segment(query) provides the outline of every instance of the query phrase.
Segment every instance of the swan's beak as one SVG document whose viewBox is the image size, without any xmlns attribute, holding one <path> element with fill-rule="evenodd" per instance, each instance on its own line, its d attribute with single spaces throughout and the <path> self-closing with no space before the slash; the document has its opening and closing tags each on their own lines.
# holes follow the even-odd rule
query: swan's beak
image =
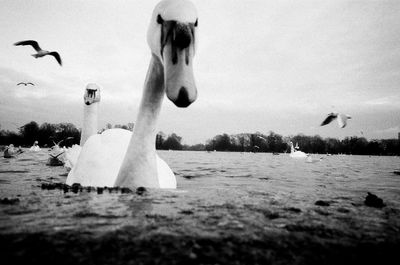
<svg viewBox="0 0 400 265">
<path fill-rule="evenodd" d="M 165 85 L 167 97 L 178 107 L 187 107 L 197 99 L 197 91 L 194 79 L 193 70 L 194 44 L 194 23 L 182 23 L 174 21 L 164 21 L 163 30 L 163 36 L 162 40 L 163 44 L 162 54 L 164 69 Z"/>
</svg>

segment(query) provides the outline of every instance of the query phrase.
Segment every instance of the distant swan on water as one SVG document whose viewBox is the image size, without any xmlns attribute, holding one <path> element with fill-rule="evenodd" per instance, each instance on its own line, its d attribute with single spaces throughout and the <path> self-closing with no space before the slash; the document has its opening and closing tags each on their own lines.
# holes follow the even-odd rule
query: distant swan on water
<svg viewBox="0 0 400 265">
<path fill-rule="evenodd" d="M 6 158 L 11 158 L 15 157 L 19 154 L 23 152 L 21 148 L 16 149 L 13 144 L 8 145 L 4 151 L 3 157 Z"/>
<path fill-rule="evenodd" d="M 295 147 L 294 147 L 292 142 L 290 140 L 290 146 L 291 150 L 290 157 L 295 158 L 306 158 L 307 156 L 307 154 L 301 151 L 295 149 Z M 296 144 L 297 149 L 298 148 L 298 144 Z"/>
<path fill-rule="evenodd" d="M 100 86 L 94 83 L 90 83 L 86 86 L 83 98 L 83 122 L 81 134 L 80 144 L 78 145 L 76 144 L 69 148 L 64 148 L 65 153 L 64 158 L 64 165 L 67 169 L 71 169 L 75 166 L 79 156 L 82 147 L 86 142 L 90 136 L 97 134 L 98 128 L 98 118 L 99 106 L 101 99 L 101 90 Z"/>
<path fill-rule="evenodd" d="M 33 47 L 36 51 L 37 52 L 36 54 L 32 54 L 33 57 L 38 58 L 43 57 L 47 55 L 51 55 L 52 56 L 56 59 L 60 66 L 62 66 L 62 61 L 60 56 L 58 52 L 54 51 L 50 52 L 51 51 L 42 50 L 39 45 L 37 41 L 31 40 L 25 40 L 27 41 L 23 41 L 17 42 L 13 45 L 18 46 L 22 46 L 29 45 Z"/>
<path fill-rule="evenodd" d="M 32 151 L 37 152 L 41 150 L 41 149 L 38 144 L 38 141 L 35 141 L 33 145 L 31 146 L 29 150 Z"/>
<path fill-rule="evenodd" d="M 156 154 L 155 144 L 157 129 L 157 122 L 163 99 L 165 94 L 177 107 L 186 107 L 196 100 L 197 94 L 193 73 L 193 58 L 195 50 L 197 19 L 197 12 L 194 6 L 190 1 L 182 0 L 165 0 L 158 3 L 153 12 L 147 35 L 148 43 L 152 53 L 135 126 L 133 133 L 122 129 L 109 129 L 100 134 L 93 135 L 86 142 L 82 149 L 77 163 L 69 173 L 66 182 L 69 186 L 75 182 L 85 186 L 110 186 L 162 188 L 176 188 L 176 178 L 169 166 Z"/>
</svg>

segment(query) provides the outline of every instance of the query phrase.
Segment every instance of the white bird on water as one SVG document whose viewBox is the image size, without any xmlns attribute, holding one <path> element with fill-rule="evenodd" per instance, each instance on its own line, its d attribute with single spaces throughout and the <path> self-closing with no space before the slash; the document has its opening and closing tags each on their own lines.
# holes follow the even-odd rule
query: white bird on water
<svg viewBox="0 0 400 265">
<path fill-rule="evenodd" d="M 197 99 L 197 93 L 193 73 L 193 60 L 197 38 L 197 12 L 194 6 L 190 1 L 182 0 L 163 0 L 154 9 L 147 35 L 147 40 L 152 54 L 133 134 L 129 130 L 117 129 L 110 129 L 90 137 L 83 146 L 76 164 L 69 173 L 66 181 L 68 185 L 79 183 L 84 186 L 110 186 L 161 188 L 177 188 L 176 177 L 170 167 L 156 153 L 155 144 L 157 129 L 157 122 L 165 94 L 177 107 L 187 107 Z"/>
<path fill-rule="evenodd" d="M 100 93 L 101 89 L 100 86 L 94 83 L 88 83 L 85 89 L 83 100 L 83 124 L 81 134 L 80 144 L 78 145 L 76 144 L 69 148 L 64 148 L 65 154 L 64 165 L 67 169 L 71 169 L 75 166 L 77 162 L 82 148 L 91 135 L 97 135 L 98 121 L 98 116 L 99 106 L 101 98 Z"/>
<path fill-rule="evenodd" d="M 299 148 L 297 143 L 296 142 L 297 150 L 293 145 L 293 142 L 290 141 L 289 146 L 290 144 L 291 152 L 289 155 L 290 157 L 295 158 L 306 158 L 307 156 L 307 154 L 299 150 L 298 150 Z"/>
<path fill-rule="evenodd" d="M 50 52 L 51 51 L 42 50 L 39 45 L 37 41 L 31 40 L 26 40 L 24 41 L 17 42 L 13 45 L 17 46 L 21 46 L 30 45 L 35 49 L 37 53 L 36 54 L 32 54 L 32 56 L 36 58 L 43 57 L 47 55 L 50 55 L 54 57 L 60 65 L 61 67 L 62 65 L 62 61 L 60 56 L 58 52 L 54 51 Z"/>
<path fill-rule="evenodd" d="M 340 128 L 344 128 L 347 124 L 347 120 L 352 118 L 351 117 L 351 116 L 345 114 L 335 113 L 331 112 L 333 113 L 329 113 L 325 119 L 321 124 L 320 126 L 322 126 L 326 125 L 330 123 L 334 120 L 337 119 L 338 124 Z"/>
</svg>

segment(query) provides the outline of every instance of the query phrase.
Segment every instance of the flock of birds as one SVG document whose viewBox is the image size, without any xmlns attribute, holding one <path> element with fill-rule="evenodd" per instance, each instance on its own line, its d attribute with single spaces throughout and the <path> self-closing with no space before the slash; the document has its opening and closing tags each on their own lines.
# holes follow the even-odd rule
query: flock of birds
<svg viewBox="0 0 400 265">
<path fill-rule="evenodd" d="M 136 187 L 141 186 L 153 188 L 176 188 L 176 178 L 169 166 L 155 153 L 155 128 L 162 101 L 165 94 L 177 107 L 186 107 L 196 100 L 197 92 L 193 76 L 192 61 L 195 52 L 196 30 L 198 23 L 197 11 L 192 3 L 186 0 L 162 0 L 154 9 L 147 36 L 148 42 L 152 55 L 137 118 L 134 132 L 120 129 L 109 129 L 97 135 L 97 113 L 100 100 L 100 87 L 95 84 L 88 84 L 85 90 L 84 99 L 84 114 L 81 143 L 70 148 L 60 148 L 60 143 L 54 143 L 53 151 L 59 153 L 50 155 L 50 160 L 57 162 L 63 157 L 61 163 L 70 168 L 66 182 L 68 184 L 79 183 L 85 186 L 115 186 Z M 49 55 L 54 57 L 61 67 L 62 63 L 61 57 L 58 52 L 42 50 L 36 40 L 26 40 L 13 44 L 17 46 L 32 46 L 37 53 L 31 56 L 38 58 Z M 344 128 L 350 116 L 338 113 L 330 113 L 320 125 L 326 125 L 337 119 L 340 128 Z M 35 85 L 30 82 L 21 82 L 16 85 Z M 295 149 L 291 143 L 292 155 L 301 151 Z M 39 148 L 36 143 L 32 148 Z"/>
</svg>

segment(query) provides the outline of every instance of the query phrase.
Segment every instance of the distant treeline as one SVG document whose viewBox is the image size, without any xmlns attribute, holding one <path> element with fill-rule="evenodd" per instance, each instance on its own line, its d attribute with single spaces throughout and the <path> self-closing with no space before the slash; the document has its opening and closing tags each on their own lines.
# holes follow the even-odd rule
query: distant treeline
<svg viewBox="0 0 400 265">
<path fill-rule="evenodd" d="M 60 123 L 56 124 L 48 123 L 44 123 L 40 125 L 36 121 L 32 121 L 20 127 L 19 127 L 17 132 L 6 130 L 0 130 L 0 145 L 5 145 L 14 144 L 14 146 L 19 146 L 28 147 L 32 146 L 35 141 L 39 141 L 39 146 L 50 147 L 59 142 L 65 140 L 59 145 L 68 147 L 80 143 L 81 130 L 71 123 Z M 161 132 L 157 135 L 156 144 L 156 148 L 164 150 L 181 150 L 185 147 L 181 144 L 182 138 L 174 133 L 168 136 Z M 116 128 L 126 129 L 132 131 L 134 126 L 133 123 L 111 125 L 109 122 L 105 127 L 98 132 L 100 133 L 107 129 Z"/>
<path fill-rule="evenodd" d="M 289 141 L 299 145 L 301 151 L 308 153 L 331 154 L 377 155 L 400 155 L 400 141 L 397 139 L 373 140 L 369 141 L 362 137 L 347 137 L 343 140 L 339 140 L 334 138 L 322 138 L 318 135 L 312 136 L 308 136 L 301 134 L 285 137 L 270 131 L 268 135 L 259 132 L 253 133 L 246 133 L 230 135 L 226 134 L 218 135 L 208 140 L 205 144 L 187 145 L 182 145 L 182 138 L 174 133 L 167 135 L 162 132 L 158 132 L 156 139 L 156 149 L 163 150 L 226 151 L 239 152 L 274 152 L 279 153 L 286 152 L 290 152 Z M 81 131 L 74 124 L 70 123 L 60 123 L 56 124 L 44 123 L 39 126 L 36 122 L 32 121 L 18 128 L 18 132 L 4 130 L 0 130 L 0 145 L 8 145 L 12 143 L 15 146 L 23 146 L 28 147 L 32 145 L 34 141 L 38 141 L 40 146 L 52 146 L 59 141 L 65 140 L 60 146 L 70 146 L 74 144 L 79 144 Z M 118 124 L 113 126 L 109 124 L 98 132 L 113 128 L 120 128 L 133 131 L 134 123 L 129 123 L 125 125 Z"/>
<path fill-rule="evenodd" d="M 312 136 L 308 136 L 300 134 L 294 136 L 284 137 L 271 131 L 268 135 L 257 133 L 250 133 L 231 135 L 226 134 L 218 135 L 206 142 L 205 150 L 252 152 L 290 152 L 289 142 L 292 141 L 294 145 L 298 144 L 301 151 L 308 153 L 331 154 L 343 154 L 366 155 L 400 155 L 400 144 L 398 139 L 373 140 L 369 141 L 362 137 L 353 136 L 340 140 L 333 138 L 323 138 L 318 135 Z"/>
<path fill-rule="evenodd" d="M 22 146 L 27 147 L 32 146 L 35 141 L 38 141 L 40 146 L 52 146 L 56 143 L 69 137 L 73 137 L 69 139 L 62 143 L 62 145 L 69 146 L 75 144 L 79 144 L 80 138 L 80 130 L 76 128 L 74 124 L 70 123 L 57 123 L 59 124 L 44 123 L 39 126 L 35 121 L 32 121 L 18 128 L 18 132 L 11 131 L 7 130 L 0 130 L 0 145 L 5 145 L 14 144 L 14 146 Z"/>
</svg>

